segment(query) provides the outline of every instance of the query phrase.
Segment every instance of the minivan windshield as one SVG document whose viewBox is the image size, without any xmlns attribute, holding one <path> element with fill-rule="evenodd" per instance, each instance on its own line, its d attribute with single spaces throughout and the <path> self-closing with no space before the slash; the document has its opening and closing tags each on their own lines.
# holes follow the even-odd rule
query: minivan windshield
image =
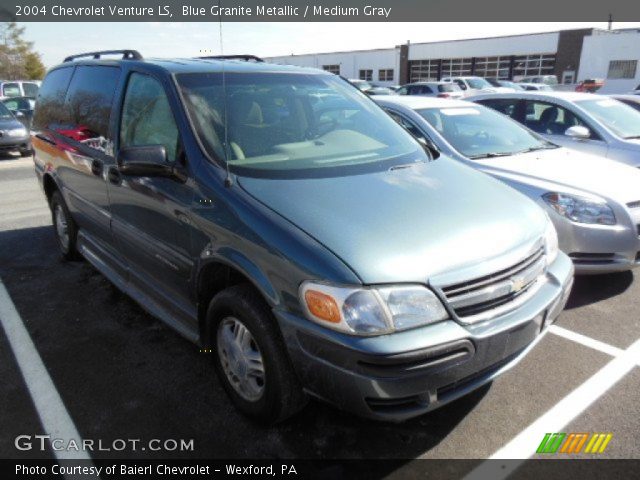
<svg viewBox="0 0 640 480">
<path fill-rule="evenodd" d="M 640 112 L 623 103 L 613 99 L 602 98 L 600 99 L 591 99 L 576 102 L 578 106 L 582 108 L 611 130 L 614 134 L 625 139 L 635 139 L 640 138 Z"/>
<path fill-rule="evenodd" d="M 459 152 L 468 158 L 477 159 L 510 155 L 549 148 L 557 148 L 554 144 L 546 141 L 532 132 L 524 128 L 509 118 L 495 111 L 482 106 L 470 104 L 470 106 L 463 106 L 421 109 L 416 111 L 430 124 Z"/>
<path fill-rule="evenodd" d="M 204 148 L 212 158 L 227 162 L 230 169 L 239 175 L 269 177 L 335 176 L 383 170 L 399 164 L 427 161 L 429 157 L 421 145 L 364 94 L 337 76 L 325 74 L 226 72 L 224 84 L 221 72 L 177 74 L 176 78 L 194 128 Z"/>
</svg>

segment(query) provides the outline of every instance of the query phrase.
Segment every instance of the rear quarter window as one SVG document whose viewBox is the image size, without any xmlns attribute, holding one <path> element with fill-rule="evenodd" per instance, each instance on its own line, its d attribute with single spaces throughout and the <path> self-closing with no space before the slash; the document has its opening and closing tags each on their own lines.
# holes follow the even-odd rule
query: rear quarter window
<svg viewBox="0 0 640 480">
<path fill-rule="evenodd" d="M 104 152 L 111 138 L 109 126 L 113 97 L 120 78 L 120 69 L 116 67 L 104 66 L 78 66 L 74 74 L 68 89 L 64 110 L 64 115 L 61 123 L 66 124 L 64 129 L 58 129 L 60 133 L 93 149 Z"/>
<path fill-rule="evenodd" d="M 33 128 L 37 130 L 42 130 L 60 122 L 64 105 L 64 101 L 69 83 L 75 67 L 58 68 L 48 73 L 44 80 L 37 97 Z"/>
</svg>

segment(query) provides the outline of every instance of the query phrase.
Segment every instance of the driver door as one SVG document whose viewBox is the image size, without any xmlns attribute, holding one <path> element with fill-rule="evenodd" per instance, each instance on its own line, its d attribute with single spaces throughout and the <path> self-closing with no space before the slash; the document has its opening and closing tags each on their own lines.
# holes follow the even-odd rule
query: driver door
<svg viewBox="0 0 640 480">
<path fill-rule="evenodd" d="M 178 164 L 186 174 L 186 181 L 168 177 L 128 175 L 121 169 L 123 158 L 108 173 L 110 198 L 112 214 L 112 230 L 120 250 L 128 262 L 130 269 L 130 282 L 136 287 L 151 295 L 166 308 L 189 314 L 191 308 L 189 284 L 194 263 L 191 257 L 191 222 L 189 210 L 193 196 L 193 184 L 187 160 L 181 145 L 179 133 L 169 100 L 164 87 L 160 81 L 147 74 L 132 72 L 129 76 L 118 123 L 118 152 L 127 147 L 161 145 L 166 151 L 166 162 L 173 165 Z"/>
</svg>

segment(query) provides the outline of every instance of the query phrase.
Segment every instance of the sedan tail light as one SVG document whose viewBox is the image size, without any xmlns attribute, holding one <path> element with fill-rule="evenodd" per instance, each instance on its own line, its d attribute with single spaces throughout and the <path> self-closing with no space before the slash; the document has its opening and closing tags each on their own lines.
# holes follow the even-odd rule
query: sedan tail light
<svg viewBox="0 0 640 480">
<path fill-rule="evenodd" d="M 437 97 L 442 98 L 448 98 L 452 96 L 448 93 L 439 93 L 437 96 Z"/>
</svg>

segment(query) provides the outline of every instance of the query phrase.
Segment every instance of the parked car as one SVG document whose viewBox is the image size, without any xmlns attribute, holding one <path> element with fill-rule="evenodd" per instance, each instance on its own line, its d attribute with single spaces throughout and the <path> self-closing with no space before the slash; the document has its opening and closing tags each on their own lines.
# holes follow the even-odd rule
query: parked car
<svg viewBox="0 0 640 480">
<path fill-rule="evenodd" d="M 521 88 L 521 90 L 530 91 L 554 91 L 554 88 L 546 84 L 542 83 L 518 83 L 518 84 Z"/>
<path fill-rule="evenodd" d="M 518 83 L 547 84 L 546 85 L 553 86 L 551 87 L 558 85 L 558 78 L 554 75 L 539 75 L 535 76 L 529 76 L 523 77 L 518 80 Z"/>
<path fill-rule="evenodd" d="M 494 87 L 500 89 L 499 92 L 508 92 L 519 91 L 526 90 L 522 86 L 512 81 L 496 79 L 497 78 L 484 78 Z"/>
<path fill-rule="evenodd" d="M 577 273 L 585 274 L 606 273 L 631 269 L 639 264 L 640 241 L 637 227 L 640 223 L 640 171 L 635 168 L 583 153 L 570 150 L 553 144 L 509 118 L 483 106 L 462 101 L 446 101 L 429 98 L 396 97 L 376 100 L 394 118 L 424 143 L 433 146 L 443 154 L 491 175 L 530 197 L 546 210 L 558 232 L 560 248 L 573 260 Z"/>
<path fill-rule="evenodd" d="M 610 97 L 623 103 L 635 109 L 636 110 L 640 111 L 640 96 L 631 94 L 611 94 Z"/>
<path fill-rule="evenodd" d="M 31 154 L 31 145 L 29 133 L 25 127 L 7 108 L 4 104 L 0 102 L 0 152 L 17 152 L 23 156 L 27 156 Z"/>
<path fill-rule="evenodd" d="M 65 259 L 80 254 L 141 305 L 203 348 L 208 349 L 221 382 L 234 404 L 247 415 L 270 423 L 294 414 L 310 394 L 357 414 L 390 421 L 413 417 L 447 403 L 488 382 L 523 358 L 561 312 L 572 284 L 573 264 L 557 247 L 557 235 L 547 215 L 534 202 L 501 183 L 444 156 L 436 158 L 382 110 L 336 75 L 314 69 L 235 60 L 146 60 L 136 51 L 124 51 L 122 61 L 101 61 L 99 51 L 73 57 L 48 72 L 37 99 L 33 127 L 36 171 L 51 208 L 58 246 Z M 60 124 L 91 130 L 100 142 L 79 141 L 60 132 Z M 88 96 L 96 108 L 67 111 Z"/>
<path fill-rule="evenodd" d="M 604 79 L 585 79 L 578 84 L 575 88 L 575 92 L 579 92 L 594 93 L 604 86 Z"/>
<path fill-rule="evenodd" d="M 492 86 L 487 80 L 481 77 L 473 76 L 460 76 L 456 77 L 443 77 L 442 80 L 444 82 L 457 84 L 466 95 L 476 94 L 482 92 L 498 92 L 497 88 Z"/>
<path fill-rule="evenodd" d="M 353 79 L 348 79 L 348 81 L 355 86 L 364 93 L 368 95 L 394 95 L 397 93 L 392 90 L 386 87 L 377 86 L 365 80 Z"/>
<path fill-rule="evenodd" d="M 640 113 L 618 101 L 602 95 L 572 92 L 520 92 L 522 93 L 481 95 L 470 98 L 470 100 L 490 107 L 510 116 L 554 143 L 628 164 L 635 167 L 640 166 Z"/>
<path fill-rule="evenodd" d="M 16 118 L 28 128 L 30 128 L 35 103 L 35 99 L 30 97 L 10 97 L 1 101 L 13 114 Z"/>
<path fill-rule="evenodd" d="M 406 84 L 395 92 L 399 95 L 410 95 L 431 96 L 445 98 L 464 98 L 464 93 L 457 84 L 449 82 L 437 82 L 418 82 Z"/>
<path fill-rule="evenodd" d="M 40 81 L 12 80 L 4 80 L 0 82 L 0 100 L 11 97 L 31 97 L 35 98 L 38 92 Z"/>
</svg>

